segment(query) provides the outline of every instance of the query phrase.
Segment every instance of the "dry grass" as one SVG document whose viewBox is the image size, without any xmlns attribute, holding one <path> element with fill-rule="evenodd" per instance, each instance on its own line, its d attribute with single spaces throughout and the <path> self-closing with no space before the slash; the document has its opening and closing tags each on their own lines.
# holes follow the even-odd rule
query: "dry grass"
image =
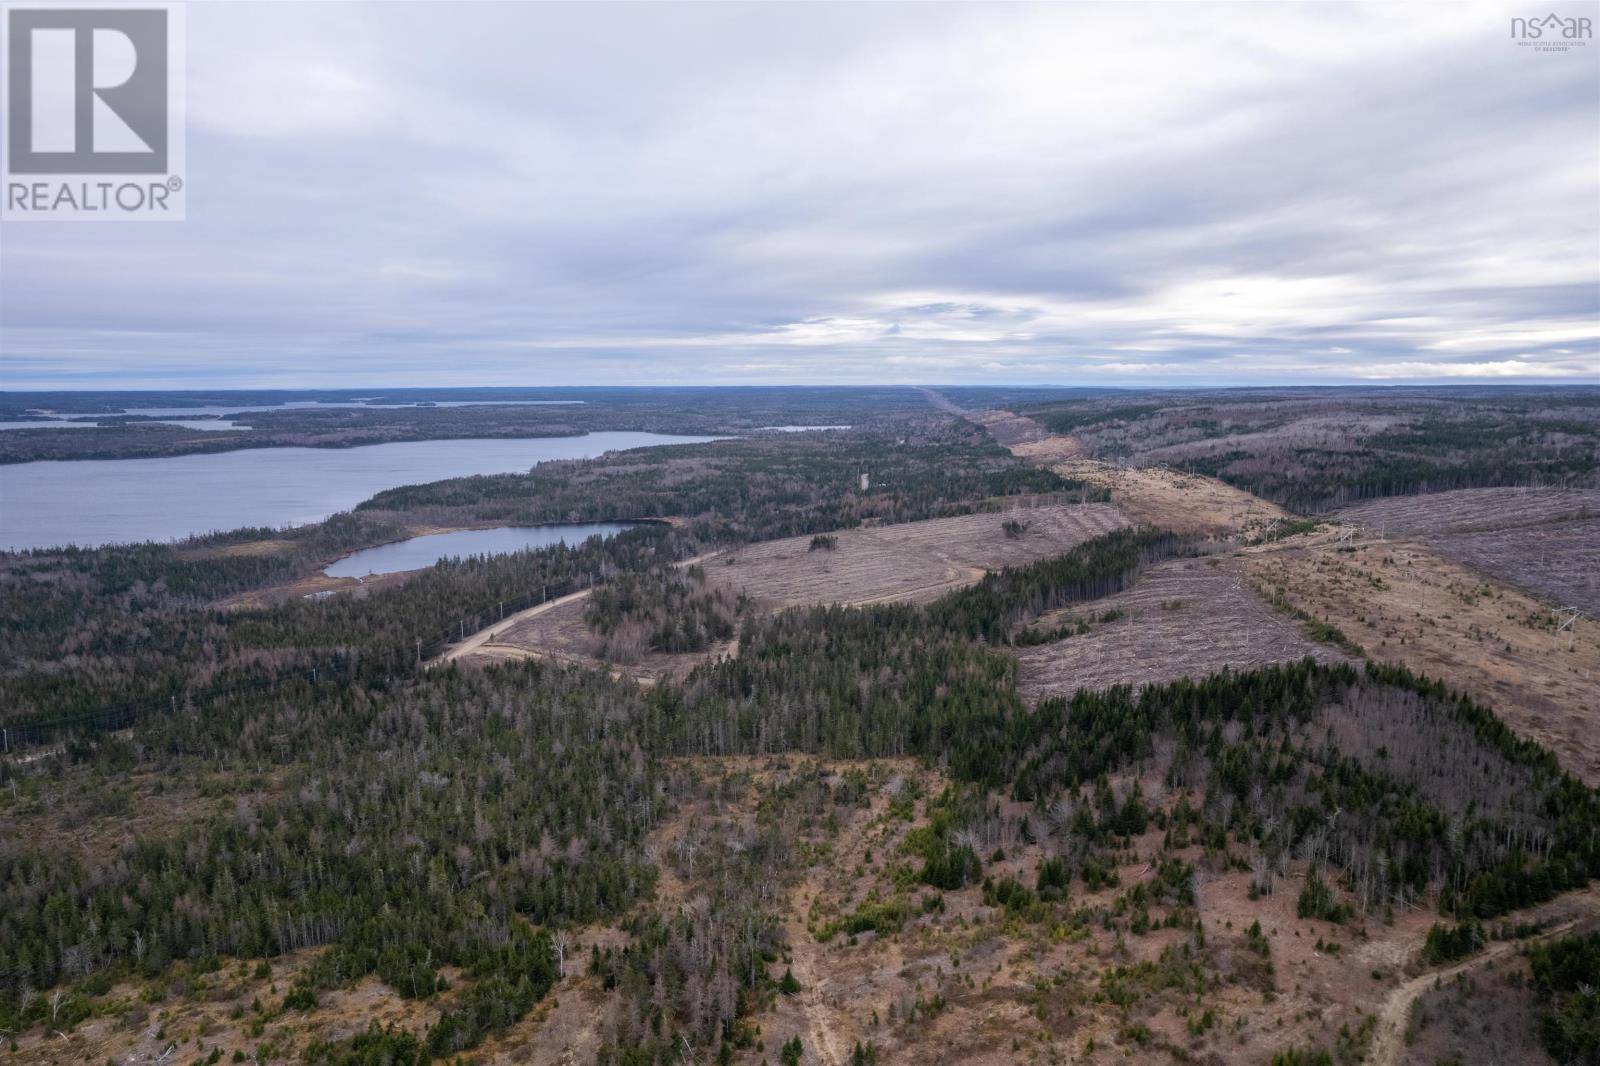
<svg viewBox="0 0 1600 1066">
<path fill-rule="evenodd" d="M 1020 458 L 1050 468 L 1062 476 L 1110 489 L 1114 501 L 1132 520 L 1187 534 L 1226 535 L 1262 526 L 1272 520 L 1291 517 L 1284 509 L 1215 479 L 1157 466 L 1132 467 L 1085 457 L 1085 446 L 1075 437 L 1053 434 L 1035 420 L 1004 411 L 968 413 L 966 418 L 986 428 L 994 439 Z"/>
<path fill-rule="evenodd" d="M 1570 633 L 1556 634 L 1549 607 L 1472 569 L 1440 557 L 1420 542 L 1364 542 L 1340 546 L 1331 534 L 1313 534 L 1241 552 L 1237 562 L 1252 581 L 1280 593 L 1289 604 L 1342 630 L 1376 660 L 1399 663 L 1435 678 L 1489 705 L 1510 727 L 1552 749 L 1567 768 L 1591 784 L 1600 783 L 1600 733 L 1594 716 L 1600 708 L 1600 621 L 1581 619 Z"/>
<path fill-rule="evenodd" d="M 723 559 L 710 560 L 705 566 L 709 580 L 736 592 L 744 592 L 768 609 L 820 603 L 862 604 L 895 601 L 924 602 L 978 580 L 987 572 L 1060 554 L 1089 539 L 1128 525 L 1126 517 L 1117 508 L 1102 504 L 1044 506 L 837 532 L 835 548 L 812 550 L 809 536 L 750 545 Z M 1027 531 L 1017 539 L 1007 535 L 1002 526 L 1008 519 L 1027 523 Z"/>
<path fill-rule="evenodd" d="M 1040 619 L 1041 629 L 1081 619 L 1089 623 L 1089 631 L 1049 644 L 1019 649 L 1020 690 L 1031 703 L 1050 696 L 1066 696 L 1081 688 L 1102 688 L 1118 684 L 1142 685 L 1203 676 L 1228 668 L 1240 671 L 1311 656 L 1322 661 L 1344 661 L 1349 657 L 1335 648 L 1308 640 L 1300 624 L 1271 608 L 1236 571 L 1219 558 L 1174 561 L 1146 570 L 1134 589 Z M 1112 610 L 1121 616 L 1104 624 L 1096 620 Z"/>
<path fill-rule="evenodd" d="M 201 559 L 206 558 L 259 557 L 286 553 L 293 548 L 292 542 L 276 538 L 242 542 L 224 546 L 185 550 L 181 554 L 189 558 Z"/>
<path fill-rule="evenodd" d="M 1342 521 L 1389 534 L 1418 537 L 1438 554 L 1470 565 L 1559 604 L 1579 607 L 1591 615 L 1600 615 L 1600 489 L 1490 488 L 1374 500 L 1343 509 L 1336 516 Z"/>
<path fill-rule="evenodd" d="M 23 1066 L 80 1066 L 89 1062 L 200 1064 L 216 1046 L 223 1050 L 222 1063 L 240 1051 L 253 1062 L 259 1049 L 267 1049 L 263 1062 L 299 1062 L 299 1052 L 310 1040 L 339 1040 L 366 1029 L 371 1021 L 419 1030 L 438 1020 L 443 1002 L 408 1000 L 372 977 L 361 980 L 352 987 L 322 994 L 314 1011 L 277 1013 L 283 995 L 320 952 L 318 948 L 272 959 L 270 976 L 256 978 L 251 965 L 228 959 L 217 973 L 195 975 L 179 964 L 172 979 L 143 986 L 131 982 L 114 989 L 110 998 L 121 1001 L 122 1009 L 94 1016 L 65 1034 L 44 1027 L 25 1034 L 5 1061 Z M 264 1021 L 258 1034 L 251 1031 L 258 1018 Z M 448 971 L 447 976 L 455 983 L 461 974 Z"/>
<path fill-rule="evenodd" d="M 1110 488 L 1114 501 L 1136 521 L 1186 533 L 1225 535 L 1260 527 L 1274 519 L 1290 518 L 1288 512 L 1249 493 L 1212 478 L 1160 467 L 1124 467 L 1095 459 L 1077 459 L 1052 464 L 1052 468 L 1061 475 Z"/>
</svg>

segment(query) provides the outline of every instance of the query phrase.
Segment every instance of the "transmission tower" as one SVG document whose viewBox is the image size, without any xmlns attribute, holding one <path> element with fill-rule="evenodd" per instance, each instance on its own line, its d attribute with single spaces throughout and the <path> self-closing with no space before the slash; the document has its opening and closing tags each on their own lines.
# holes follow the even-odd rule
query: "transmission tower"
<svg viewBox="0 0 1600 1066">
<path fill-rule="evenodd" d="M 1558 636 L 1563 632 L 1569 633 L 1569 651 L 1575 647 L 1576 635 L 1576 622 L 1585 615 L 1579 607 L 1570 607 L 1560 608 L 1553 611 L 1557 624 L 1556 632 Z"/>
</svg>

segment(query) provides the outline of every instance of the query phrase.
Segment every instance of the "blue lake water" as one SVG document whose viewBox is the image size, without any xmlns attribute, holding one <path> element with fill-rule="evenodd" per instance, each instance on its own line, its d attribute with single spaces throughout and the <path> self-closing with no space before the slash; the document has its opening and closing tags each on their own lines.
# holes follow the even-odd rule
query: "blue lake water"
<svg viewBox="0 0 1600 1066">
<path fill-rule="evenodd" d="M 542 461 L 595 457 L 607 451 L 666 444 L 698 443 L 720 438 L 631 432 L 597 432 L 578 437 L 446 440 L 391 443 L 344 449 L 265 448 L 151 459 L 53 461 L 0 465 L 0 551 L 75 544 L 89 546 L 147 540 L 171 541 L 209 532 L 247 527 L 285 527 L 318 521 L 389 488 L 471 475 L 523 472 Z"/>
<path fill-rule="evenodd" d="M 163 419 L 157 420 L 158 424 L 176 426 L 182 428 L 209 432 L 234 430 L 239 428 L 235 422 L 221 419 Z"/>
<path fill-rule="evenodd" d="M 262 405 L 206 405 L 182 407 L 145 407 L 124 409 L 117 414 L 146 416 L 152 418 L 199 418 L 203 416 L 240 413 L 351 408 L 368 408 L 380 410 L 420 407 L 451 408 L 469 406 L 560 406 L 585 404 L 580 400 L 548 400 L 542 401 L 506 400 L 502 401 L 447 401 L 386 403 L 379 401 L 292 401 Z M 47 421 L 27 422 L 0 422 L 0 430 L 31 428 L 94 428 L 100 424 L 91 421 L 69 422 L 67 418 L 86 418 L 94 416 L 46 414 Z M 203 425 L 198 423 L 167 422 L 193 429 L 234 428 L 230 426 Z"/>
<path fill-rule="evenodd" d="M 0 421 L 0 430 L 39 429 L 78 428 L 97 428 L 99 424 L 92 422 L 70 422 L 58 420 L 48 421 Z"/>
<path fill-rule="evenodd" d="M 525 401 L 441 401 L 425 403 L 412 402 L 398 403 L 343 401 L 326 402 L 316 401 L 293 401 L 267 405 L 167 407 L 130 408 L 121 413 L 156 417 L 171 417 L 278 411 L 313 411 L 321 409 L 362 409 L 389 410 L 422 406 L 444 408 L 471 406 L 552 406 L 575 405 L 585 403 L 576 400 Z"/>
<path fill-rule="evenodd" d="M 427 535 L 359 551 L 328 566 L 324 572 L 333 577 L 362 577 L 420 569 L 446 558 L 501 554 L 550 546 L 557 543 L 576 545 L 593 536 L 610 536 L 632 527 L 627 523 L 595 523 L 469 530 Z"/>
<path fill-rule="evenodd" d="M 847 430 L 853 428 L 848 425 L 775 425 L 769 426 L 757 427 L 761 431 L 796 432 L 838 430 Z"/>
<path fill-rule="evenodd" d="M 134 425 L 146 425 L 151 424 L 170 425 L 193 430 L 210 431 L 222 431 L 240 429 L 237 423 L 219 418 L 197 418 L 190 419 L 168 418 L 132 423 Z M 89 429 L 102 428 L 101 423 L 89 421 L 70 421 L 54 419 L 47 421 L 0 421 L 0 430 L 35 429 Z"/>
</svg>

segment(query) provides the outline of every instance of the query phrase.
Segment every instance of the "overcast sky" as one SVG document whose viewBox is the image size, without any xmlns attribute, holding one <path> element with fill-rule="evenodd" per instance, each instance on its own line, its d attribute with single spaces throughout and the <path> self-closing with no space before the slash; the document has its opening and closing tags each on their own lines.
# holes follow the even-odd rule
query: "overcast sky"
<svg viewBox="0 0 1600 1066">
<path fill-rule="evenodd" d="M 0 387 L 13 388 L 860 382 L 1109 384 L 1600 381 L 1600 39 L 1561 55 L 1516 47 L 1508 21 L 1549 6 L 1432 4 L 829 5 L 189 4 L 187 218 L 182 224 L 6 224 L 0 232 Z M 1595 17 L 1594 3 L 1553 8 Z"/>
</svg>

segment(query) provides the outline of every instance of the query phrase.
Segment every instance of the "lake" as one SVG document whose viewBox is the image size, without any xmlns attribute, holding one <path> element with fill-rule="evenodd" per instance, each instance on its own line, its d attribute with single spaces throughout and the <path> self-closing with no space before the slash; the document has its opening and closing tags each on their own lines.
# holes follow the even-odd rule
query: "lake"
<svg viewBox="0 0 1600 1066">
<path fill-rule="evenodd" d="M 382 410 L 424 407 L 450 408 L 472 406 L 564 406 L 585 404 L 580 400 L 506 400 L 502 401 L 450 401 L 385 403 L 376 401 L 291 401 L 262 405 L 202 405 L 186 407 L 147 407 L 123 409 L 115 414 L 144 416 L 155 418 L 198 418 L 202 416 L 281 411 L 307 411 L 350 408 Z M 48 420 L 34 422 L 0 421 L 0 430 L 36 428 L 99 428 L 100 422 L 69 422 L 64 419 L 95 417 L 91 415 L 69 415 L 40 412 Z M 206 424 L 196 421 L 170 421 L 163 423 L 194 429 L 233 429 L 233 424 Z"/>
<path fill-rule="evenodd" d="M 0 551 L 74 544 L 89 546 L 147 540 L 168 541 L 204 533 L 250 526 L 283 527 L 314 522 L 351 507 L 385 489 L 470 475 L 523 472 L 542 461 L 595 457 L 607 451 L 657 445 L 704 442 L 721 438 L 612 431 L 569 437 L 509 439 L 469 439 L 390 443 L 344 449 L 265 448 L 151 459 L 46 461 L 0 466 Z"/>
<path fill-rule="evenodd" d="M 839 430 L 847 430 L 853 427 L 848 425 L 774 425 L 770 426 L 757 427 L 759 431 L 796 432 Z"/>
<path fill-rule="evenodd" d="M 99 428 L 97 423 L 89 422 L 43 421 L 0 421 L 0 430 L 43 429 L 76 428 Z"/>
<path fill-rule="evenodd" d="M 165 420 L 157 420 L 156 424 L 170 425 L 188 429 L 210 432 L 235 430 L 239 428 L 235 422 L 219 419 L 169 419 Z"/>
<path fill-rule="evenodd" d="M 356 552 L 328 566 L 324 572 L 331 577 L 363 577 L 425 568 L 445 558 L 502 554 L 545 547 L 559 543 L 577 545 L 592 536 L 611 536 L 633 527 L 632 523 L 594 523 L 467 530 L 425 535 Z"/>
<path fill-rule="evenodd" d="M 263 405 L 206 405 L 187 407 L 145 407 L 125 409 L 121 414 L 163 417 L 172 417 L 284 411 L 310 411 L 340 409 L 358 409 L 391 410 L 422 407 L 449 408 L 472 406 L 563 406 L 584 404 L 583 400 L 505 400 L 501 401 L 447 401 L 394 403 L 353 401 L 292 401 Z"/>
</svg>

